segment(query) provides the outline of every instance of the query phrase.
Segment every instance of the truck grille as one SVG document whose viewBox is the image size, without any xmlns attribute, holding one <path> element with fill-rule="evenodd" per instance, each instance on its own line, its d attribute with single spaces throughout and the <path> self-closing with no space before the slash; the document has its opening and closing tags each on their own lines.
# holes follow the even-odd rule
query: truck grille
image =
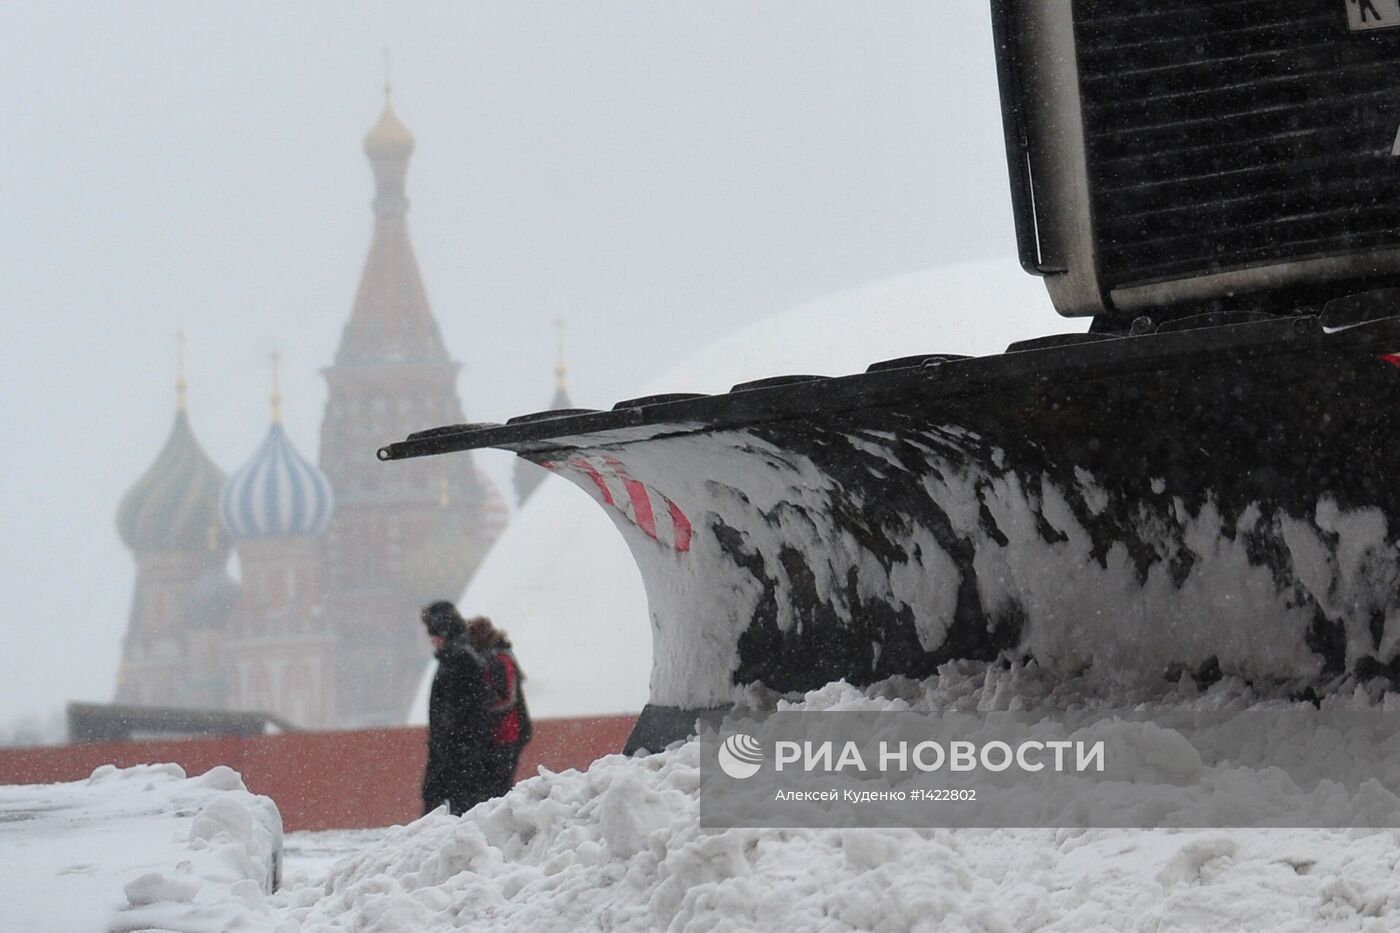
<svg viewBox="0 0 1400 933">
<path fill-rule="evenodd" d="M 1074 0 L 1074 13 L 1092 211 L 1102 287 L 1111 288 L 1241 267 L 1400 246 L 1400 159 L 1391 153 L 1400 125 L 1400 28 L 1350 32 L 1344 0 L 1173 0 L 1169 4 L 1122 0 Z"/>
</svg>

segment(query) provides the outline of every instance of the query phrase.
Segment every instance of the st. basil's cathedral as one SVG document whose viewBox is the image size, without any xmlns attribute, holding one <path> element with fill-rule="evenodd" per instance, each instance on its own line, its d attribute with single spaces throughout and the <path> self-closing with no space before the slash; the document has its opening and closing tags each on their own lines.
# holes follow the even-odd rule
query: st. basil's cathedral
<svg viewBox="0 0 1400 933">
<path fill-rule="evenodd" d="M 250 459 L 228 476 L 202 451 L 185 409 L 183 373 L 178 383 L 174 429 L 153 464 L 126 494 L 117 512 L 118 531 L 136 558 L 136 581 L 114 700 L 122 705 L 264 711 L 300 728 L 351 728 L 403 724 L 430 658 L 415 621 L 422 606 L 436 599 L 457 599 L 508 519 L 508 510 L 490 480 L 459 458 L 423 458 L 385 469 L 374 454 L 381 442 L 424 426 L 466 421 L 455 384 L 459 366 L 449 358 L 420 277 L 406 223 L 405 174 L 415 143 L 386 98 L 383 113 L 363 141 L 376 183 L 373 236 L 352 309 L 332 365 L 323 370 L 328 389 L 317 466 L 302 454 L 283 428 L 275 387 L 268 435 Z M 527 470 L 514 477 L 523 498 L 539 479 Z M 561 368 L 553 407 L 566 407 Z M 230 552 L 237 552 L 240 580 L 229 575 Z"/>
</svg>

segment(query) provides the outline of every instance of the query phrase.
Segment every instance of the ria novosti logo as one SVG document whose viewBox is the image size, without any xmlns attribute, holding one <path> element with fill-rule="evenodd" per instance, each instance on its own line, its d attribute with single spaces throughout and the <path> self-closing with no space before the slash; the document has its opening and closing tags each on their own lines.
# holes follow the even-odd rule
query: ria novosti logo
<svg viewBox="0 0 1400 933">
<path fill-rule="evenodd" d="M 725 774 L 732 778 L 740 780 L 750 778 L 760 769 L 763 759 L 762 747 L 756 738 L 745 733 L 733 733 L 724 740 L 717 753 L 718 763 Z"/>
<path fill-rule="evenodd" d="M 872 750 L 855 741 L 801 741 L 781 740 L 774 742 L 773 768 L 777 774 L 794 769 L 807 774 L 893 773 L 978 772 L 998 773 L 1013 769 L 1029 773 L 1047 770 L 1057 773 L 1105 772 L 1106 762 L 1106 741 L 1063 740 L 1026 740 L 1014 744 L 996 740 L 981 743 L 967 740 L 937 741 L 881 740 Z M 749 733 L 735 732 L 723 740 L 717 751 L 718 764 L 727 776 L 741 780 L 755 776 L 765 760 L 763 744 Z"/>
</svg>

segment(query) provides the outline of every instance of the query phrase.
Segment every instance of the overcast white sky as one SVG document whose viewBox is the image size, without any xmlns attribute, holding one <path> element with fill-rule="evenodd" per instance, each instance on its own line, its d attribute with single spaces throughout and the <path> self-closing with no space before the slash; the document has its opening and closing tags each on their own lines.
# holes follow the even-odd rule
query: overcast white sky
<svg viewBox="0 0 1400 933">
<path fill-rule="evenodd" d="M 957 259 L 1014 255 L 986 0 L 651 3 L 586 2 L 217 4 L 144 2 L 0 5 L 0 361 L 0 420 L 5 438 L 0 480 L 0 729 L 23 715 L 49 716 L 68 699 L 110 701 L 135 570 L 114 529 L 117 501 L 153 460 L 174 418 L 175 331 L 186 331 L 190 415 L 198 438 L 227 473 L 249 457 L 268 426 L 269 352 L 281 351 L 287 427 L 304 454 L 315 458 L 325 388 L 318 370 L 331 363 L 369 241 L 371 178 L 359 144 L 382 107 L 383 47 L 391 49 L 395 107 L 419 143 L 409 172 L 410 225 L 427 291 L 452 356 L 464 364 L 459 386 L 470 420 L 496 420 L 545 406 L 552 391 L 553 318 L 565 318 L 570 389 L 577 404 L 604 407 L 650 383 L 674 362 L 745 321 L 836 289 Z M 486 467 L 506 487 L 509 457 L 487 455 Z M 939 350 L 936 326 L 913 352 Z"/>
</svg>

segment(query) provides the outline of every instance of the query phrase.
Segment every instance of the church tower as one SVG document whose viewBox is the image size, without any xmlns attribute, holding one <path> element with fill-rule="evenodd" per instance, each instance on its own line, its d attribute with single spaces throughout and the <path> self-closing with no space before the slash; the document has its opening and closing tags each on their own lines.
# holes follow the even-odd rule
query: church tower
<svg viewBox="0 0 1400 933">
<path fill-rule="evenodd" d="M 466 421 L 456 387 L 459 365 L 448 357 L 437 322 L 431 312 L 408 234 L 405 178 L 415 139 L 396 115 L 386 86 L 384 109 L 363 143 L 375 180 L 372 239 L 353 306 L 332 365 L 323 371 L 329 390 L 321 434 L 320 465 L 335 492 L 336 511 L 327 535 L 325 577 L 327 617 L 339 631 L 336 670 L 340 727 L 403 723 L 431 655 L 417 618 L 421 606 L 436 599 L 456 599 L 508 517 L 505 506 L 487 479 L 464 458 L 431 458 L 385 465 L 375 455 L 383 442 L 423 428 Z M 425 572 L 424 562 L 451 569 L 453 573 Z"/>
<path fill-rule="evenodd" d="M 230 547 L 217 521 L 216 505 L 224 477 L 194 436 L 185 407 L 186 384 L 182 364 L 177 384 L 177 408 L 173 427 L 154 463 L 124 496 L 118 508 L 117 527 L 123 542 L 135 553 L 136 581 L 117 681 L 116 703 L 151 706 L 216 707 L 222 703 L 225 685 L 217 656 L 222 627 L 237 598 L 237 586 L 225 572 Z"/>
<path fill-rule="evenodd" d="M 275 358 L 271 424 L 267 436 L 251 459 L 231 476 L 220 495 L 219 508 L 222 527 L 236 542 L 241 578 L 240 602 L 225 627 L 224 660 L 229 682 L 225 704 L 229 709 L 271 711 L 301 728 L 325 728 L 334 724 L 336 685 L 333 669 L 335 630 L 323 610 L 321 576 L 323 537 L 331 522 L 334 502 L 329 480 L 296 450 L 283 428 Z"/>
</svg>

